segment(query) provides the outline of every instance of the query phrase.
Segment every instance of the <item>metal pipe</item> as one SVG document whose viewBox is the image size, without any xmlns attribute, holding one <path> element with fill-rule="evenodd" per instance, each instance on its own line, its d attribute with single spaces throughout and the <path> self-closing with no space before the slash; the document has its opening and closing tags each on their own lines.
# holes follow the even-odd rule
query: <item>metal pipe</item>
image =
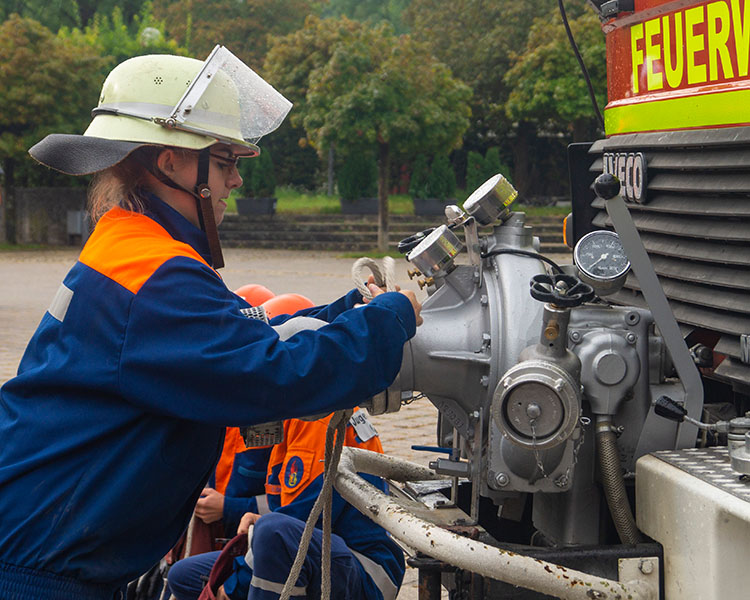
<svg viewBox="0 0 750 600">
<path fill-rule="evenodd" d="M 418 515 L 429 517 L 430 510 L 420 503 L 388 497 L 356 473 L 367 473 L 401 482 L 434 479 L 441 479 L 433 471 L 404 460 L 360 449 L 347 447 L 342 454 L 335 480 L 335 487 L 342 497 L 409 547 L 464 570 L 566 600 L 624 600 L 655 600 L 655 590 L 646 582 L 637 580 L 624 583 L 594 576 L 537 559 L 487 545 L 452 533 Z"/>
</svg>

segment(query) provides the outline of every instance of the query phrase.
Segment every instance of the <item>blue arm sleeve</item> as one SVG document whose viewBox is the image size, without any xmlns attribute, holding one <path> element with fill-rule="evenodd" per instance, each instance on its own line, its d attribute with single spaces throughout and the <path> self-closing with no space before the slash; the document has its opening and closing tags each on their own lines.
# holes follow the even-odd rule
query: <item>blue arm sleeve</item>
<svg viewBox="0 0 750 600">
<path fill-rule="evenodd" d="M 313 317 L 330 323 L 336 317 L 343 312 L 352 308 L 357 304 L 362 303 L 362 297 L 358 290 L 354 289 L 341 298 L 330 304 L 322 306 L 318 306 L 305 309 L 299 311 L 291 316 L 304 316 Z M 271 325 L 278 325 L 292 317 L 289 315 L 281 315 L 271 320 Z"/>
<path fill-rule="evenodd" d="M 386 293 L 378 296 L 365 307 L 341 311 L 329 324 L 315 331 L 301 331 L 282 343 L 270 325 L 248 319 L 238 311 L 244 303 L 224 285 L 216 273 L 194 260 L 178 257 L 165 262 L 141 288 L 132 302 L 118 367 L 119 393 L 134 404 L 148 411 L 219 426 L 239 426 L 332 411 L 353 406 L 388 387 L 399 372 L 404 344 L 416 331 L 414 312 L 409 300 L 400 293 Z M 345 305 L 353 300 L 349 294 L 340 301 Z"/>
</svg>

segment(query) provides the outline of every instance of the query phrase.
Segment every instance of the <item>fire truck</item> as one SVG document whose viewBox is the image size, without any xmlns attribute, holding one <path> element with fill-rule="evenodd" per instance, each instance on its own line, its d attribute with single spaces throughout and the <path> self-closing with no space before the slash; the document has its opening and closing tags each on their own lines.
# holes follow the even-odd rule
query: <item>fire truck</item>
<svg viewBox="0 0 750 600">
<path fill-rule="evenodd" d="M 439 598 L 443 586 L 454 600 L 473 598 L 650 598 L 718 600 L 747 597 L 750 592 L 750 481 L 750 176 L 750 0 L 594 0 L 606 36 L 609 101 L 604 111 L 605 139 L 569 147 L 573 215 L 566 228 L 573 251 L 571 264 L 560 264 L 538 254 L 539 244 L 522 213 L 511 210 L 516 191 L 499 174 L 478 188 L 461 207 L 446 207 L 447 223 L 406 240 L 407 257 L 429 294 L 423 309 L 424 324 L 405 349 L 403 367 L 396 385 L 370 407 L 376 412 L 394 411 L 416 397 L 425 397 L 437 407 L 441 418 L 429 468 L 345 450 L 336 479 L 337 490 L 366 514 L 384 526 L 411 551 L 410 563 L 420 570 L 420 600 Z M 390 497 L 373 494 L 355 473 L 371 471 L 398 483 Z"/>
</svg>

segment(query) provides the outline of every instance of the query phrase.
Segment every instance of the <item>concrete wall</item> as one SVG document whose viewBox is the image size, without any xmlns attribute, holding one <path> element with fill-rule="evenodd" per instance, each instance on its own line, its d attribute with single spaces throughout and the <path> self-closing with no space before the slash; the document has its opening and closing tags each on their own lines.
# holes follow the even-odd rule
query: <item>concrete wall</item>
<svg viewBox="0 0 750 600">
<path fill-rule="evenodd" d="M 87 188 L 16 188 L 15 200 L 16 204 L 16 232 L 18 244 L 79 245 L 88 234 L 86 220 L 83 226 L 74 218 L 82 216 L 80 211 L 85 211 Z"/>
</svg>

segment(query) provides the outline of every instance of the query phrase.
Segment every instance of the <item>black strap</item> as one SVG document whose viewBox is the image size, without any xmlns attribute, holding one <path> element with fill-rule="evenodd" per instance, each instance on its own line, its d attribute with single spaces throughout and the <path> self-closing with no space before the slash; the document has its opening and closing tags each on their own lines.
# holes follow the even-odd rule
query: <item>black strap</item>
<svg viewBox="0 0 750 600">
<path fill-rule="evenodd" d="M 221 249 L 218 231 L 214 216 L 210 189 L 208 183 L 210 160 L 210 146 L 199 151 L 197 181 L 194 191 L 200 227 L 206 234 L 212 261 L 212 268 L 217 269 L 224 267 L 223 255 Z"/>
</svg>

